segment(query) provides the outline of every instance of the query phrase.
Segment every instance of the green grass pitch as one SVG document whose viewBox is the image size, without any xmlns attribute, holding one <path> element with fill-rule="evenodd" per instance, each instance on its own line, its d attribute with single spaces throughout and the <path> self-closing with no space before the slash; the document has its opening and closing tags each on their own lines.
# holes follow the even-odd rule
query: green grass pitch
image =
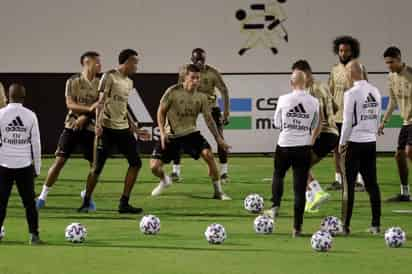
<svg viewBox="0 0 412 274">
<path fill-rule="evenodd" d="M 310 246 L 310 235 L 317 230 L 323 217 L 329 215 L 340 216 L 340 194 L 332 191 L 332 198 L 317 214 L 304 216 L 304 237 L 296 239 L 291 238 L 293 203 L 290 171 L 287 177 L 281 213 L 273 235 L 255 235 L 252 224 L 255 216 L 243 210 L 243 199 L 249 193 L 259 193 L 265 197 L 266 206 L 270 206 L 270 181 L 264 178 L 270 178 L 273 171 L 273 160 L 268 157 L 239 157 L 230 159 L 231 182 L 225 186 L 226 192 L 233 197 L 233 201 L 212 201 L 212 187 L 207 175 L 206 166 L 200 161 L 183 159 L 182 174 L 184 181 L 169 188 L 163 196 L 153 198 L 148 195 L 158 182 L 150 173 L 146 158 L 130 203 L 144 208 L 146 214 L 155 214 L 161 219 L 161 232 L 155 236 L 145 236 L 139 231 L 138 224 L 141 216 L 119 215 L 116 210 L 126 169 L 126 161 L 122 159 L 112 159 L 108 161 L 100 182 L 95 191 L 95 200 L 99 211 L 81 215 L 74 210 L 80 206 L 80 194 L 89 168 L 86 161 L 79 159 L 70 160 L 48 198 L 46 207 L 40 211 L 41 238 L 48 243 L 44 246 L 29 246 L 27 228 L 21 203 L 14 187 L 5 224 L 6 236 L 0 244 L 0 274 L 51 274 L 68 273 L 91 274 L 165 273 L 188 274 L 203 273 L 207 274 L 266 273 L 339 274 L 358 273 L 369 274 L 412 273 L 412 241 L 407 242 L 403 248 L 390 249 L 385 246 L 383 235 L 371 236 L 365 232 L 370 222 L 370 209 L 367 193 L 356 193 L 356 199 L 352 227 L 353 234 L 349 238 L 335 237 L 331 253 L 315 253 Z M 399 192 L 399 183 L 394 158 L 380 157 L 378 161 L 378 176 L 383 200 Z M 412 203 L 390 204 L 383 202 L 382 227 L 400 226 L 412 236 L 412 215 L 393 213 L 395 209 L 412 210 Z M 72 222 L 81 222 L 87 226 L 88 238 L 84 244 L 72 244 L 65 241 L 64 228 Z M 228 234 L 226 242 L 218 247 L 207 243 L 203 234 L 208 225 L 215 222 L 224 225 Z M 332 158 L 327 158 L 314 169 L 315 174 L 324 187 L 334 176 Z M 52 159 L 44 159 L 42 175 L 36 182 L 36 191 L 40 192 L 44 177 Z"/>
</svg>

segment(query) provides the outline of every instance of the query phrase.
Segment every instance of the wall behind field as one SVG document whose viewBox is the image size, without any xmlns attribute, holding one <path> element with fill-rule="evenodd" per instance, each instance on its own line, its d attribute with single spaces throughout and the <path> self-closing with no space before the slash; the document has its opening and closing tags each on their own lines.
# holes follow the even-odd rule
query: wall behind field
<svg viewBox="0 0 412 274">
<path fill-rule="evenodd" d="M 242 9 L 251 14 L 250 4 L 269 4 L 278 1 L 270 0 L 172 0 L 121 0 L 117 1 L 99 0 L 73 0 L 69 1 L 53 0 L 1 0 L 0 5 L 0 32 L 1 36 L 0 59 L 0 72 L 71 72 L 79 69 L 78 56 L 87 49 L 95 49 L 103 54 L 105 70 L 116 64 L 116 57 L 119 49 L 129 47 L 138 49 L 142 54 L 141 71 L 158 73 L 175 72 L 180 65 L 187 60 L 191 49 L 195 47 L 204 47 L 209 53 L 209 61 L 225 72 L 281 72 L 288 71 L 292 61 L 304 57 L 312 63 L 314 71 L 328 71 L 335 60 L 331 50 L 331 41 L 339 34 L 351 34 L 360 39 L 362 44 L 362 61 L 370 71 L 384 71 L 381 57 L 382 51 L 388 46 L 394 44 L 400 45 L 406 58 L 411 54 L 412 38 L 410 34 L 412 1 L 398 0 L 342 0 L 288 0 L 283 4 L 279 4 L 288 18 L 283 24 L 289 36 L 289 43 L 283 40 L 274 33 L 270 33 L 280 53 L 275 56 L 267 49 L 260 47 L 242 56 L 238 56 L 238 51 L 250 34 L 241 32 L 241 23 L 235 17 L 236 10 Z M 262 18 L 258 16 L 250 23 L 262 23 Z"/>
</svg>

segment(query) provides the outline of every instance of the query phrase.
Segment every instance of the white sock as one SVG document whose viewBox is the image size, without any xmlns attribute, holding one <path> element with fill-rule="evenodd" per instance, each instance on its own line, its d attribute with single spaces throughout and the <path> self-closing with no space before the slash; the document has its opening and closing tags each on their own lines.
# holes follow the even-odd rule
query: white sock
<svg viewBox="0 0 412 274">
<path fill-rule="evenodd" d="M 221 184 L 220 180 L 216 180 L 218 181 L 213 181 L 213 186 L 216 194 L 217 193 L 223 193 L 222 185 Z"/>
<path fill-rule="evenodd" d="M 180 165 L 177 165 L 173 164 L 172 167 L 172 172 L 178 174 L 180 177 L 181 169 Z"/>
<path fill-rule="evenodd" d="M 307 190 L 305 194 L 306 194 L 306 202 L 309 203 L 313 202 L 315 196 L 315 192 L 314 194 L 313 190 Z"/>
<path fill-rule="evenodd" d="M 44 200 L 48 199 L 47 198 L 47 196 L 49 192 L 51 189 L 51 187 L 48 187 L 48 186 L 44 184 L 42 190 L 41 195 L 40 193 L 39 199 Z"/>
<path fill-rule="evenodd" d="M 336 181 L 340 184 L 342 184 L 342 175 L 339 173 L 335 173 L 335 181 Z"/>
<path fill-rule="evenodd" d="M 322 188 L 317 180 L 313 180 L 309 185 L 309 186 L 311 189 L 314 195 L 315 194 L 318 192 L 322 191 Z"/>
<path fill-rule="evenodd" d="M 358 173 L 357 177 L 356 182 L 361 184 L 364 185 L 364 182 L 362 177 L 360 173 Z"/>
<path fill-rule="evenodd" d="M 409 189 L 409 185 L 401 185 L 401 195 L 410 195 Z"/>
<path fill-rule="evenodd" d="M 226 162 L 225 164 L 221 164 L 220 167 L 221 167 L 220 170 L 220 175 L 227 174 L 228 172 L 228 165 Z"/>
</svg>

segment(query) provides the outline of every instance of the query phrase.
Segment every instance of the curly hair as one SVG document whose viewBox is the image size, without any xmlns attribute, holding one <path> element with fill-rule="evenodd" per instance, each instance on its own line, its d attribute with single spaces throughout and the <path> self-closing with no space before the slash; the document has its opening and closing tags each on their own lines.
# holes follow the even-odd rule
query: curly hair
<svg viewBox="0 0 412 274">
<path fill-rule="evenodd" d="M 348 45 L 349 45 L 352 51 L 352 57 L 355 59 L 359 57 L 360 55 L 360 44 L 358 40 L 350 36 L 339 36 L 341 37 L 337 37 L 333 42 L 333 51 L 337 56 L 339 52 L 339 46 L 343 44 Z"/>
</svg>

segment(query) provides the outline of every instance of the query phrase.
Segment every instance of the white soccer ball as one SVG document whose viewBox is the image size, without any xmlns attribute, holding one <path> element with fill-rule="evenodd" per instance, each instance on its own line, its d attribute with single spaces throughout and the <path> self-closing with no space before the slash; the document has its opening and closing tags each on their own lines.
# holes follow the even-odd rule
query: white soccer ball
<svg viewBox="0 0 412 274">
<path fill-rule="evenodd" d="M 79 223 L 72 223 L 66 227 L 65 233 L 65 237 L 67 241 L 69 241 L 73 243 L 81 243 L 85 241 L 87 236 L 87 230 L 85 226 Z"/>
<path fill-rule="evenodd" d="M 384 238 L 385 238 L 385 241 L 388 247 L 393 248 L 397 248 L 402 246 L 406 241 L 406 233 L 399 227 L 392 227 L 387 230 L 386 230 Z"/>
<path fill-rule="evenodd" d="M 145 215 L 147 216 L 143 216 L 140 222 L 140 228 L 141 232 L 147 235 L 154 235 L 160 232 L 160 219 L 154 215 Z"/>
<path fill-rule="evenodd" d="M 261 234 L 271 234 L 274 230 L 274 223 L 273 219 L 267 216 L 262 215 L 255 218 L 254 223 L 254 228 L 256 233 Z"/>
<path fill-rule="evenodd" d="M 332 216 L 327 216 L 322 220 L 320 228 L 321 230 L 329 232 L 332 236 L 336 236 L 339 233 L 343 231 L 342 223 L 341 222 L 339 218 Z"/>
<path fill-rule="evenodd" d="M 204 234 L 207 241 L 211 244 L 221 244 L 226 240 L 227 236 L 225 229 L 222 225 L 218 224 L 210 224 L 212 225 L 208 226 Z"/>
<path fill-rule="evenodd" d="M 264 207 L 264 200 L 260 195 L 256 194 L 251 194 L 247 196 L 244 201 L 244 208 L 248 211 L 254 213 L 258 213 L 262 211 Z"/>
<path fill-rule="evenodd" d="M 332 244 L 333 240 L 332 236 L 329 232 L 321 230 L 313 234 L 311 238 L 311 245 L 314 250 L 320 252 L 325 252 L 329 251 L 332 247 Z"/>
<path fill-rule="evenodd" d="M 0 240 L 4 238 L 5 236 L 5 229 L 3 225 L 0 230 Z"/>
</svg>

